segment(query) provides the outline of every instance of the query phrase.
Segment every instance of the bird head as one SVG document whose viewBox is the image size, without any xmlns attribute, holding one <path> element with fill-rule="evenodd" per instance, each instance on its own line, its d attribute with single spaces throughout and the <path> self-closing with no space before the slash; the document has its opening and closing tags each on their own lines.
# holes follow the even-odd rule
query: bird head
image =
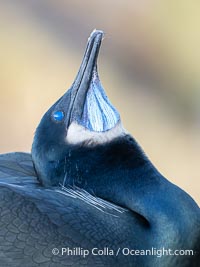
<svg viewBox="0 0 200 267">
<path fill-rule="evenodd" d="M 103 36 L 103 32 L 98 30 L 94 30 L 89 37 L 85 53 L 78 73 L 71 87 L 44 115 L 36 131 L 32 148 L 32 156 L 36 171 L 40 180 L 43 184 L 48 186 L 55 185 L 63 181 L 64 177 L 69 176 L 75 176 L 74 171 L 70 172 L 76 164 L 76 169 L 81 169 L 81 165 L 86 159 L 92 164 L 90 156 L 92 151 L 97 151 L 95 147 L 103 146 L 107 143 L 126 133 L 121 124 L 120 116 L 117 110 L 111 103 L 105 93 L 98 76 L 97 67 L 97 59 L 101 43 Z"/>
</svg>

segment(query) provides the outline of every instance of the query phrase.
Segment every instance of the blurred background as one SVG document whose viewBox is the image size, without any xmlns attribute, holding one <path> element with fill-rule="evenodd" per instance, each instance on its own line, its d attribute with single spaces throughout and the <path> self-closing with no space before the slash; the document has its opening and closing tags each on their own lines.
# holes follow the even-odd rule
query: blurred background
<svg viewBox="0 0 200 267">
<path fill-rule="evenodd" d="M 0 0 L 0 22 L 1 26 L 0 45 L 0 116 L 1 123 L 0 136 L 0 153 L 16 151 L 30 151 L 35 129 L 46 110 L 71 86 L 79 67 L 89 34 L 94 28 L 101 29 L 106 33 L 101 50 L 98 64 L 100 77 L 108 96 L 121 114 L 124 126 L 136 139 L 159 170 L 171 181 L 185 190 L 200 204 L 200 57 L 200 2 L 192 0 L 159 0 L 122 1 L 116 0 L 86 1 L 48 0 Z"/>
</svg>

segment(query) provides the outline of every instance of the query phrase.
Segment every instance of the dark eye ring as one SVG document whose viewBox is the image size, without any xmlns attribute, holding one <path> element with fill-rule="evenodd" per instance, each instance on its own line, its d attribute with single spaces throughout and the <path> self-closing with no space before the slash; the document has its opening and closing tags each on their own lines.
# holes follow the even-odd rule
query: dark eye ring
<svg viewBox="0 0 200 267">
<path fill-rule="evenodd" d="M 62 122 L 64 118 L 65 115 L 63 111 L 56 111 L 54 112 L 53 112 L 52 116 L 55 121 L 58 122 Z"/>
</svg>

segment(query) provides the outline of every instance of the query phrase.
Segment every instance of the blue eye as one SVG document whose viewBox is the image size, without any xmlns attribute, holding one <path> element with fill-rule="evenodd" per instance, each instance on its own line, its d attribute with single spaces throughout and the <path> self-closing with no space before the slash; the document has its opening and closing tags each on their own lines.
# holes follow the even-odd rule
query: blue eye
<svg viewBox="0 0 200 267">
<path fill-rule="evenodd" d="M 54 120 L 59 121 L 57 122 L 61 122 L 63 120 L 64 116 L 64 112 L 60 111 L 57 111 L 53 113 L 53 116 Z"/>
</svg>

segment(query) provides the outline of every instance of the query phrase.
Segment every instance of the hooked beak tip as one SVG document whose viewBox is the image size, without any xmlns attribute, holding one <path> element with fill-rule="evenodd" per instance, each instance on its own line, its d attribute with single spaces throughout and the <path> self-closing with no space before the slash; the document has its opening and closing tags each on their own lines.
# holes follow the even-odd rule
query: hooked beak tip
<svg viewBox="0 0 200 267">
<path fill-rule="evenodd" d="M 94 39 L 96 35 L 102 35 L 100 36 L 104 37 L 104 32 L 101 30 L 94 29 L 91 33 L 89 37 L 88 36 L 88 41 L 90 41 L 93 37 Z"/>
</svg>

